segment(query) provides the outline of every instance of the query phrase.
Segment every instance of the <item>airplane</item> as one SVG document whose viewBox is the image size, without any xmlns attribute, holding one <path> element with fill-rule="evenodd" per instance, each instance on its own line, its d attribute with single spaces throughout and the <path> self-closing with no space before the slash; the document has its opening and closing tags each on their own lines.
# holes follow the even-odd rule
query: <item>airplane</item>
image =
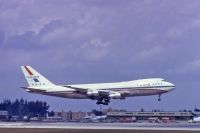
<svg viewBox="0 0 200 133">
<path fill-rule="evenodd" d="M 200 123 L 200 117 L 198 116 L 199 117 L 195 117 L 187 122 L 191 123 Z"/>
<path fill-rule="evenodd" d="M 87 114 L 86 116 L 82 118 L 82 122 L 97 122 L 95 123 L 100 122 L 106 119 L 108 117 L 106 115 L 98 116 L 97 116 L 93 114 L 89 116 Z"/>
<path fill-rule="evenodd" d="M 21 87 L 24 89 L 28 92 L 33 93 L 60 97 L 74 99 L 88 99 L 97 100 L 96 104 L 98 105 L 102 104 L 103 105 L 108 105 L 111 99 L 124 99 L 127 97 L 141 96 L 158 95 L 158 101 L 161 101 L 161 95 L 170 91 L 174 89 L 175 85 L 161 78 L 154 78 L 142 79 L 127 81 L 120 82 L 106 83 L 85 84 L 65 85 L 57 85 L 53 83 L 39 73 L 30 66 L 26 65 L 22 66 L 21 67 L 22 71 L 28 83 L 28 87 Z"/>
</svg>

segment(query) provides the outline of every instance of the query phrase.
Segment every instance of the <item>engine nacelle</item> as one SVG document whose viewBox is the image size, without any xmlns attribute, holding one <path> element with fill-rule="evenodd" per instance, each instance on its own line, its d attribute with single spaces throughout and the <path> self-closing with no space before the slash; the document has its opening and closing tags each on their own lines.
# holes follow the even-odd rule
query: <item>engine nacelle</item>
<svg viewBox="0 0 200 133">
<path fill-rule="evenodd" d="M 99 92 L 97 91 L 90 91 L 86 93 L 88 94 L 86 95 L 91 96 L 95 96 L 95 97 L 99 96 Z"/>
<path fill-rule="evenodd" d="M 115 99 L 121 99 L 122 97 L 120 93 L 111 93 L 109 96 L 110 98 Z"/>
</svg>

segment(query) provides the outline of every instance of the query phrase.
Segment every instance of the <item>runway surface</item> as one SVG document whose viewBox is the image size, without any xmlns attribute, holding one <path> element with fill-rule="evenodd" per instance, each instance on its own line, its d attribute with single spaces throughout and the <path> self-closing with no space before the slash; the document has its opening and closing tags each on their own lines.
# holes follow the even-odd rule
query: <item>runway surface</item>
<svg viewBox="0 0 200 133">
<path fill-rule="evenodd" d="M 0 122 L 0 128 L 47 128 L 51 129 L 52 128 L 71 129 L 139 129 L 158 130 L 187 130 L 200 131 L 200 123 L 67 123 L 61 122 L 63 123 L 56 123 L 32 122 L 28 123 L 22 122 Z"/>
<path fill-rule="evenodd" d="M 162 133 L 195 133 L 199 132 L 200 133 L 200 123 L 63 123 L 42 123 L 34 122 L 26 123 L 20 122 L 22 123 L 16 122 L 0 122 L 0 132 L 5 133 L 9 133 L 13 132 L 18 133 L 24 133 L 22 132 L 30 133 L 34 132 L 35 133 L 48 132 L 52 131 L 53 132 L 60 132 L 77 133 L 81 132 L 82 133 L 86 132 L 88 133 L 97 132 L 101 133 L 101 132 L 105 133 L 120 132 L 130 132 L 135 133 L 133 132 L 142 133 L 148 133 L 152 132 L 157 133 L 155 132 Z"/>
</svg>

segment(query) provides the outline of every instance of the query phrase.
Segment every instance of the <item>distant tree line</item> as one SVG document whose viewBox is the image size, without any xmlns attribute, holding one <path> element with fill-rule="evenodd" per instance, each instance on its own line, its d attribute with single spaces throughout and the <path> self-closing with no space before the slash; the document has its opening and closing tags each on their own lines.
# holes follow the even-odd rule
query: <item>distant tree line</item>
<svg viewBox="0 0 200 133">
<path fill-rule="evenodd" d="M 200 109 L 199 109 L 195 107 L 194 111 L 196 112 L 200 112 Z"/>
<path fill-rule="evenodd" d="M 8 111 L 9 115 L 12 116 L 18 116 L 22 118 L 23 116 L 27 116 L 28 118 L 33 117 L 45 117 L 48 112 L 49 106 L 46 102 L 40 101 L 29 101 L 22 99 L 18 100 L 17 98 L 15 101 L 7 100 L 3 100 L 0 104 L 0 110 L 4 110 Z"/>
</svg>

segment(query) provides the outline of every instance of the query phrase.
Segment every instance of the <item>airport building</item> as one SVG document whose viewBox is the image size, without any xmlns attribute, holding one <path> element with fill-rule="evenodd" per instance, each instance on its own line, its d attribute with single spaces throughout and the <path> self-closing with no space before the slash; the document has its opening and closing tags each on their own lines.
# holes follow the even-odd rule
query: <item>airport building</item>
<svg viewBox="0 0 200 133">
<path fill-rule="evenodd" d="M 139 121 L 158 122 L 166 122 L 183 121 L 187 121 L 193 118 L 193 113 L 188 111 L 166 111 L 134 111 L 116 110 L 110 109 L 102 111 L 104 112 L 104 113 L 107 117 L 105 121 L 106 122 L 134 122 Z M 63 119 L 61 120 L 64 121 L 68 121 L 81 122 L 84 117 L 89 116 L 93 113 L 91 112 L 81 112 L 83 111 L 74 112 L 70 111 L 66 112 L 62 111 L 63 112 L 55 112 L 55 116 L 54 117 Z"/>
<path fill-rule="evenodd" d="M 8 113 L 8 111 L 6 111 L 0 110 L 0 120 L 7 120 L 9 116 Z"/>
<path fill-rule="evenodd" d="M 107 116 L 110 120 L 118 122 L 128 122 L 141 121 L 139 120 L 143 121 L 156 122 L 161 121 L 166 122 L 171 121 L 185 121 L 189 120 L 193 118 L 193 116 L 192 112 L 145 112 L 147 111 L 143 112 L 139 111 L 141 112 L 107 112 Z"/>
<path fill-rule="evenodd" d="M 84 117 L 88 116 L 86 115 L 90 113 L 86 112 L 81 112 L 83 111 L 73 112 L 71 111 L 67 112 L 61 111 L 63 112 L 55 112 L 55 117 L 61 117 L 63 121 L 81 121 L 83 118 Z"/>
</svg>

